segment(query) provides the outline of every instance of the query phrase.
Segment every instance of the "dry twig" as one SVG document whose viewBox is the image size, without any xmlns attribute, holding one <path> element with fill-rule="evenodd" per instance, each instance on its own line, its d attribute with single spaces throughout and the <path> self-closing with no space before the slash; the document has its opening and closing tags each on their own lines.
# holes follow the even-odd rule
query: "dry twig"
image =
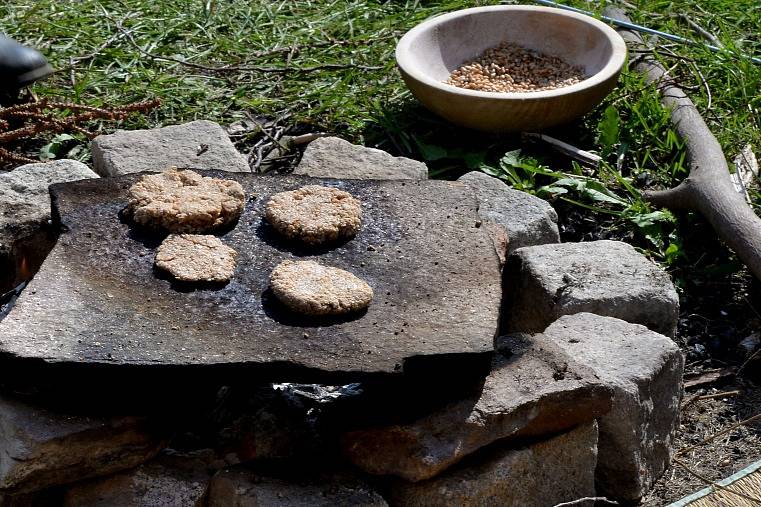
<svg viewBox="0 0 761 507">
<path fill-rule="evenodd" d="M 615 501 L 610 500 L 605 497 L 584 497 L 572 501 L 560 503 L 555 505 L 554 507 L 569 507 L 583 505 L 590 503 L 594 505 L 599 502 L 604 503 L 608 505 L 619 505 L 619 503 Z"/>
<path fill-rule="evenodd" d="M 729 391 L 706 395 L 695 395 L 688 400 L 682 405 L 681 410 L 683 410 L 687 408 L 694 403 L 698 401 L 738 396 L 742 394 L 742 391 L 738 390 L 732 390 L 734 391 Z"/>
<path fill-rule="evenodd" d="M 533 140 L 542 141 L 549 145 L 557 151 L 571 158 L 588 167 L 597 168 L 602 160 L 600 156 L 581 149 L 555 138 L 544 134 L 536 133 L 523 133 L 522 137 Z"/>
<path fill-rule="evenodd" d="M 694 21 L 687 15 L 682 13 L 678 15 L 699 34 L 716 46 L 720 48 L 724 47 L 721 41 L 717 37 Z"/>
<path fill-rule="evenodd" d="M 697 443 L 679 450 L 675 453 L 675 457 L 681 456 L 728 433 L 742 426 L 748 425 L 761 419 L 761 413 L 736 423 L 708 437 Z"/>
</svg>

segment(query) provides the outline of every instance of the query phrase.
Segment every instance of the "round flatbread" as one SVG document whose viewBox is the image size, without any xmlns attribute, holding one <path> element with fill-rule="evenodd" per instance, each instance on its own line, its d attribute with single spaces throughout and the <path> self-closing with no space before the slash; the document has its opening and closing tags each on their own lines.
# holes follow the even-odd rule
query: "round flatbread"
<svg viewBox="0 0 761 507">
<path fill-rule="evenodd" d="M 349 193 L 335 188 L 316 185 L 308 185 L 295 190 L 275 194 L 266 205 L 266 217 L 269 223 L 281 234 L 288 238 L 298 240 L 310 245 L 316 245 L 354 236 L 361 226 L 361 203 Z"/>
<path fill-rule="evenodd" d="M 204 177 L 190 170 L 181 171 L 176 168 L 171 168 L 164 172 L 145 176 L 129 188 L 128 195 L 129 200 L 127 211 L 137 223 L 151 228 L 162 229 L 174 233 L 206 233 L 223 227 L 238 219 L 244 208 L 245 196 L 242 186 L 237 182 L 230 180 Z"/>
<path fill-rule="evenodd" d="M 232 277 L 236 264 L 237 252 L 222 242 L 218 237 L 211 235 L 178 234 L 168 236 L 158 248 L 155 259 L 155 266 L 168 272 L 177 280 L 185 282 L 202 282 L 221 283 L 228 282 Z"/>
<path fill-rule="evenodd" d="M 319 264 L 313 261 L 295 261 L 285 260 L 272 271 L 270 286 L 275 296 L 288 308 L 301 314 L 317 316 L 340 315 L 359 311 L 368 307 L 373 297 L 373 290 L 366 282 L 349 272 L 344 270 Z"/>
</svg>

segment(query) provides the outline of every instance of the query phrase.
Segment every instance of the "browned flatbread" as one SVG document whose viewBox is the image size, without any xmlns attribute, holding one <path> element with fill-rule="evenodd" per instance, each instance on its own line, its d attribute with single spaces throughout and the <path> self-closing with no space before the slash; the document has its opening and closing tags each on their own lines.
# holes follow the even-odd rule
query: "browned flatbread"
<svg viewBox="0 0 761 507">
<path fill-rule="evenodd" d="M 206 233 L 223 227 L 231 223 L 239 217 L 244 208 L 245 196 L 242 186 L 236 181 L 205 177 L 189 170 L 180 171 L 176 168 L 171 168 L 162 173 L 144 176 L 130 188 L 128 194 L 129 200 L 127 211 L 137 223 L 152 228 L 165 230 L 174 233 Z"/>
<path fill-rule="evenodd" d="M 365 281 L 347 271 L 333 267 L 325 266 L 313 261 L 295 261 L 285 260 L 272 271 L 270 287 L 276 297 L 291 310 L 307 315 L 319 316 L 340 315 L 359 311 L 368 307 L 373 297 L 373 290 Z"/>
<path fill-rule="evenodd" d="M 270 224 L 281 234 L 288 238 L 298 240 L 310 245 L 316 245 L 354 236 L 361 226 L 361 203 L 349 193 L 335 188 L 316 185 L 309 185 L 295 190 L 275 194 L 266 205 L 266 217 Z"/>
<path fill-rule="evenodd" d="M 228 282 L 232 277 L 236 264 L 237 252 L 222 242 L 218 237 L 211 235 L 178 234 L 168 236 L 159 247 L 155 259 L 155 266 L 168 272 L 177 280 L 185 282 L 202 282 L 221 283 Z"/>
</svg>

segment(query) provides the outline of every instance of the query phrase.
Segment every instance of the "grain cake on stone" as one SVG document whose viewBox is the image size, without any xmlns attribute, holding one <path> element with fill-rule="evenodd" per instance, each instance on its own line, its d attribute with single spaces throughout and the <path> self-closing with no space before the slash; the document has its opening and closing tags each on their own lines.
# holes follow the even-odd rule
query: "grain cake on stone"
<svg viewBox="0 0 761 507">
<path fill-rule="evenodd" d="M 354 236 L 360 228 L 362 211 L 360 201 L 347 192 L 335 188 L 316 185 L 307 185 L 295 190 L 275 194 L 268 202 L 266 208 L 266 219 L 279 233 L 288 238 L 301 241 L 309 245 L 316 245 Z"/>
<path fill-rule="evenodd" d="M 295 261 L 285 260 L 272 271 L 270 287 L 277 298 L 290 309 L 303 314 L 319 316 L 332 315 L 340 315 L 354 312 L 367 308 L 373 297 L 373 290 L 366 282 L 349 272 L 341 269 L 322 265 L 314 261 Z"/>
<path fill-rule="evenodd" d="M 206 233 L 226 226 L 237 220 L 244 208 L 245 195 L 242 186 L 236 181 L 202 176 L 190 170 L 181 171 L 173 167 L 161 173 L 144 176 L 129 188 L 127 212 L 138 223 L 146 227 L 163 230 L 174 233 Z"/>
<path fill-rule="evenodd" d="M 211 235 L 180 234 L 168 236 L 159 247 L 155 259 L 155 266 L 168 272 L 177 280 L 185 282 L 206 282 L 219 283 L 228 282 L 232 276 L 236 265 L 237 252 L 222 242 L 218 237 Z"/>
</svg>

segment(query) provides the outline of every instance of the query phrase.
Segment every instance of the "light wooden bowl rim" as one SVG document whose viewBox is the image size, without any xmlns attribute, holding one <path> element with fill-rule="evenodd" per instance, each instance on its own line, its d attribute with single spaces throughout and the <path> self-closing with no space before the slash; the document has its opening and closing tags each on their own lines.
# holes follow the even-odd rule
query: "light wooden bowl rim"
<svg viewBox="0 0 761 507">
<path fill-rule="evenodd" d="M 413 79 L 439 90 L 463 96 L 490 99 L 518 100 L 549 98 L 569 95 L 598 86 L 619 73 L 626 59 L 627 51 L 625 42 L 615 30 L 601 21 L 586 15 L 550 7 L 518 5 L 498 5 L 463 9 L 431 18 L 414 27 L 403 36 L 397 45 L 395 53 L 397 64 L 403 72 Z M 453 19 L 489 12 L 499 15 L 505 12 L 520 12 L 522 11 L 544 12 L 548 14 L 573 18 L 594 27 L 610 42 L 612 50 L 609 60 L 600 71 L 580 82 L 570 86 L 550 90 L 531 92 L 487 92 L 460 88 L 434 79 L 420 70 L 414 63 L 414 53 L 413 44 L 419 35 Z"/>
</svg>

